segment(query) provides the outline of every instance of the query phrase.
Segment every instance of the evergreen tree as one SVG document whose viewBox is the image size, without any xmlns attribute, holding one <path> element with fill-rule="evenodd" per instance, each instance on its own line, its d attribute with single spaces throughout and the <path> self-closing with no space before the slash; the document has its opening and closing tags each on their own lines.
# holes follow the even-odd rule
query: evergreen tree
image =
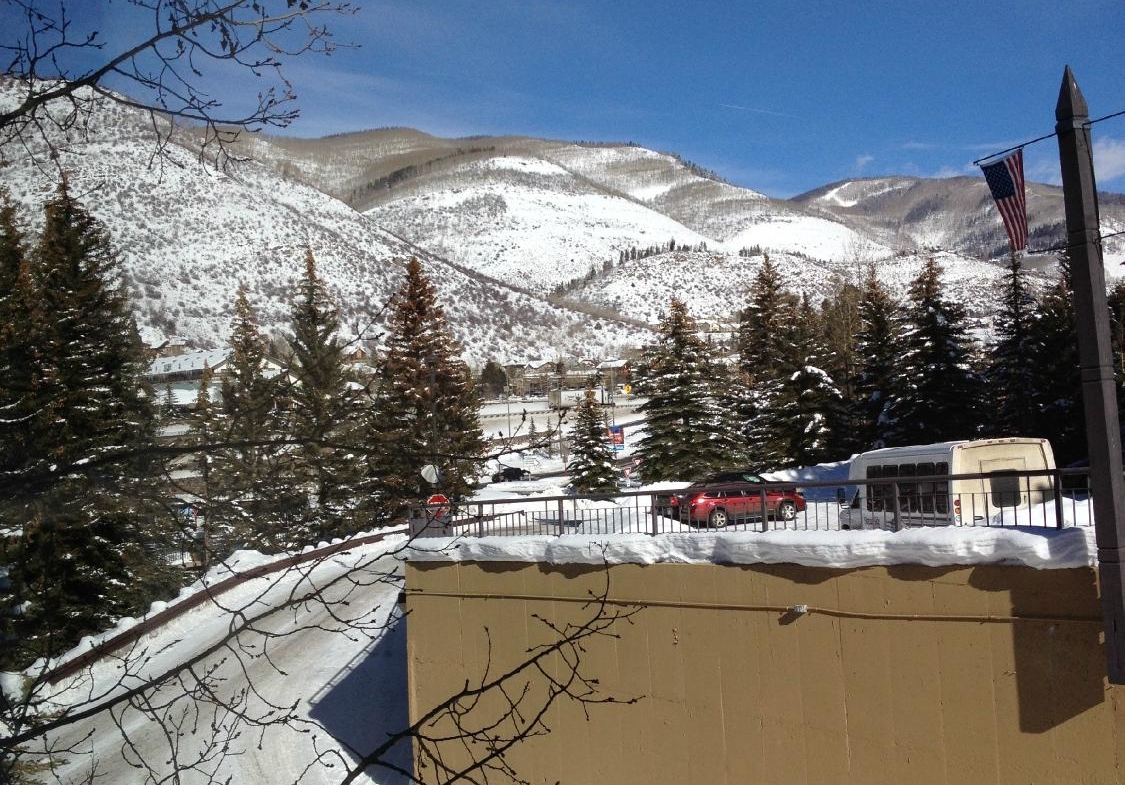
<svg viewBox="0 0 1125 785">
<path fill-rule="evenodd" d="M 44 227 L 33 254 L 30 276 L 20 276 L 20 286 L 38 300 L 43 315 L 42 330 L 35 333 L 36 384 L 31 393 L 44 418 L 15 473 L 25 479 L 4 500 L 5 520 L 17 523 L 21 535 L 16 558 L 9 570 L 11 590 L 24 609 L 16 624 L 19 646 L 4 653 L 6 663 L 57 653 L 75 644 L 81 636 L 101 630 L 113 619 L 138 613 L 175 583 L 158 552 L 170 532 L 153 530 L 158 511 L 144 501 L 155 467 L 151 457 L 155 426 L 153 395 L 143 385 L 144 353 L 118 276 L 117 259 L 105 229 L 71 197 L 65 185 L 46 205 Z"/>
<path fill-rule="evenodd" d="M 508 380 L 506 372 L 495 360 L 490 359 L 486 363 L 481 372 L 480 382 L 483 395 L 488 398 L 496 398 L 508 389 Z"/>
<path fill-rule="evenodd" d="M 46 372 L 42 356 L 46 341 L 45 325 L 16 208 L 5 191 L 0 191 L 0 472 L 22 483 L 19 475 L 29 469 L 28 461 L 44 443 L 48 409 L 43 395 Z M 11 526 L 19 526 L 23 510 L 5 510 L 16 514 L 16 520 L 3 522 Z M 15 489 L 1 488 L 0 498 L 14 495 Z"/>
<path fill-rule="evenodd" d="M 672 299 L 669 315 L 660 322 L 657 341 L 644 349 L 635 380 L 637 394 L 647 398 L 640 408 L 647 425 L 646 435 L 638 442 L 637 454 L 643 461 L 646 481 L 679 480 L 694 478 L 715 470 L 740 464 L 745 458 L 733 412 L 720 404 L 720 391 L 729 391 L 730 376 L 711 359 L 711 347 L 698 337 L 698 327 L 681 301 Z"/>
<path fill-rule="evenodd" d="M 203 529 L 198 538 L 191 532 L 196 545 L 196 557 L 203 566 L 229 555 L 234 545 L 233 527 L 223 503 L 225 473 L 215 464 L 214 451 L 222 439 L 220 432 L 222 428 L 211 395 L 214 372 L 206 363 L 201 374 L 195 400 L 187 420 L 190 428 L 188 439 L 190 446 L 197 450 L 195 463 L 196 477 L 192 487 L 204 517 Z"/>
<path fill-rule="evenodd" d="M 396 295 L 390 319 L 385 353 L 378 367 L 378 383 L 372 433 L 367 441 L 376 448 L 369 470 L 373 485 L 374 517 L 385 520 L 406 504 L 416 503 L 437 490 L 454 499 L 476 487 L 486 443 L 479 422 L 479 402 L 469 369 L 459 358 L 460 349 L 453 340 L 435 290 L 415 257 L 407 265 L 405 282 Z M 431 485 L 422 476 L 422 468 L 431 464 L 439 470 L 437 482 Z"/>
<path fill-rule="evenodd" d="M 781 337 L 784 333 L 785 317 L 796 300 L 786 289 L 783 280 L 768 255 L 764 255 L 762 264 L 751 285 L 749 302 L 739 315 L 737 346 L 742 370 L 749 378 L 754 379 L 778 375 L 785 354 Z"/>
<path fill-rule="evenodd" d="M 766 254 L 750 289 L 749 302 L 740 315 L 737 343 L 739 354 L 739 384 L 733 388 L 738 397 L 733 403 L 739 419 L 744 441 L 754 469 L 761 471 L 790 465 L 790 430 L 783 421 L 783 409 L 792 409 L 793 401 L 788 379 L 795 370 L 792 323 L 798 308 L 796 297 L 787 290 L 771 260 Z"/>
<path fill-rule="evenodd" d="M 1058 464 L 1064 466 L 1087 456 L 1076 321 L 1068 260 L 1063 256 L 1060 260 L 1059 276 L 1054 285 L 1039 297 L 1038 318 L 1032 323 L 1034 355 L 1033 364 L 1036 369 L 1036 381 L 1032 391 L 1036 414 L 1035 434 L 1050 439 Z"/>
<path fill-rule="evenodd" d="M 1036 304 L 1032 294 L 1029 290 L 1020 258 L 1012 253 L 1007 275 L 999 287 L 1000 301 L 994 324 L 996 338 L 989 352 L 989 364 L 986 379 L 994 414 L 988 426 L 989 431 L 998 436 L 1035 436 L 1036 419 L 1035 390 L 1039 383 L 1035 366 L 1036 353 L 1034 323 L 1036 316 Z"/>
<path fill-rule="evenodd" d="M 901 353 L 901 328 L 898 316 L 898 305 L 886 288 L 879 280 L 873 265 L 868 267 L 859 304 L 859 329 L 856 336 L 856 351 L 859 361 L 855 384 L 855 393 L 851 399 L 849 419 L 855 432 L 855 441 L 849 446 L 853 453 L 889 445 L 891 432 L 887 409 Z"/>
<path fill-rule="evenodd" d="M 850 281 L 840 280 L 835 295 L 822 304 L 820 314 L 824 351 L 823 368 L 829 375 L 838 393 L 830 420 L 827 449 L 828 455 L 844 457 L 861 450 L 859 446 L 859 434 L 862 424 L 855 406 L 862 360 L 858 350 L 858 336 L 861 329 L 860 306 L 864 291 Z"/>
<path fill-rule="evenodd" d="M 892 445 L 921 444 L 974 437 L 980 431 L 983 392 L 980 378 L 974 366 L 973 344 L 966 331 L 964 307 L 943 298 L 941 291 L 941 268 L 931 256 L 910 285 L 902 343 L 903 350 L 897 364 L 887 414 L 891 430 L 889 440 Z"/>
<path fill-rule="evenodd" d="M 791 370 L 788 376 L 781 379 L 783 394 L 775 415 L 780 427 L 780 435 L 785 446 L 782 460 L 775 468 L 813 465 L 834 458 L 832 434 L 840 419 L 842 396 L 831 376 L 825 368 L 828 352 L 823 339 L 823 330 L 806 295 L 792 314 L 787 345 L 791 355 L 783 359 L 784 366 Z"/>
<path fill-rule="evenodd" d="M 527 435 L 529 449 L 538 450 L 542 448 L 542 445 L 540 444 L 541 438 L 535 418 L 531 417 L 528 422 L 528 430 Z"/>
<path fill-rule="evenodd" d="M 8 534 L 0 537 L 0 566 L 19 559 L 19 540 L 14 540 L 10 533 L 22 531 L 30 512 L 23 476 L 29 467 L 29 456 L 40 444 L 45 426 L 44 403 L 37 395 L 42 372 L 39 354 L 43 339 L 39 334 L 43 321 L 34 289 L 23 234 L 15 207 L 5 191 L 0 191 L 0 477 L 6 478 L 0 485 L 0 530 Z M 20 593 L 0 574 L 0 653 L 0 669 L 10 669 L 23 663 L 18 621 L 22 613 Z"/>
<path fill-rule="evenodd" d="M 616 470 L 612 451 L 607 442 L 604 418 L 593 389 L 589 388 L 576 408 L 576 418 L 571 435 L 572 443 L 571 459 L 566 467 L 571 476 L 574 487 L 581 493 L 610 493 L 616 489 Z"/>
<path fill-rule="evenodd" d="M 282 393 L 279 377 L 266 375 L 266 345 L 259 328 L 257 316 L 248 299 L 245 288 L 240 285 L 236 297 L 229 344 L 230 352 L 221 386 L 223 416 L 226 424 L 223 437 L 224 447 L 216 452 L 215 461 L 225 481 L 225 508 L 232 521 L 234 541 L 240 547 L 249 547 L 268 552 L 276 551 L 286 543 L 287 533 L 297 523 L 292 513 L 301 507 L 291 490 L 284 487 L 278 468 L 287 451 L 281 446 L 281 414 L 277 405 Z"/>
<path fill-rule="evenodd" d="M 297 485 L 308 497 L 301 520 L 290 536 L 290 545 L 304 545 L 355 533 L 359 528 L 355 517 L 361 472 L 359 459 L 350 444 L 357 436 L 362 413 L 358 394 L 350 385 L 352 379 L 345 362 L 343 344 L 339 337 L 339 313 L 324 284 L 317 274 L 314 256 L 310 250 L 306 252 L 305 269 L 291 315 L 293 335 L 290 340 L 289 371 L 292 383 L 288 390 L 289 406 L 289 436 L 298 444 L 292 475 Z M 254 348 L 244 347 L 250 354 L 245 360 L 252 363 Z M 250 407 L 261 404 L 249 400 Z"/>
</svg>

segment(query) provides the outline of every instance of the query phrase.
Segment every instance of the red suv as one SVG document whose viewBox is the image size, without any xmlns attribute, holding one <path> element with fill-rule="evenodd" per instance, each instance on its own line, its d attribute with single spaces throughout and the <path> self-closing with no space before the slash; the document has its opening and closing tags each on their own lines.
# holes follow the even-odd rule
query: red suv
<svg viewBox="0 0 1125 785">
<path fill-rule="evenodd" d="M 663 514 L 694 526 L 720 527 L 751 520 L 762 521 L 764 507 L 766 517 L 786 521 L 794 520 L 798 514 L 806 509 L 806 502 L 799 489 L 770 483 L 752 472 L 717 472 L 668 496 L 657 497 L 656 503 Z"/>
</svg>

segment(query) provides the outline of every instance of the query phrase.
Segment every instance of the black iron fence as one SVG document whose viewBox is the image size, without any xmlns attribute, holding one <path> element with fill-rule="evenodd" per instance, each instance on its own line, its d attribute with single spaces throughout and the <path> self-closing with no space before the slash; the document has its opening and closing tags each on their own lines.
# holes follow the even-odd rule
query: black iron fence
<svg viewBox="0 0 1125 785">
<path fill-rule="evenodd" d="M 826 531 L 876 529 L 893 531 L 924 526 L 1008 526 L 1057 528 L 1094 525 L 1087 472 L 1084 468 L 1044 471 L 1009 471 L 974 474 L 887 478 L 875 480 L 827 480 L 804 482 L 771 482 L 744 489 L 741 494 L 701 498 L 701 488 L 687 494 L 687 485 L 624 491 L 610 495 L 532 495 L 490 500 L 472 500 L 451 505 L 418 506 L 411 510 L 411 530 L 417 536 L 506 536 L 627 533 L 656 534 L 721 530 L 746 531 L 795 530 Z M 795 490 L 801 501 L 788 506 L 784 501 L 793 499 Z"/>
</svg>

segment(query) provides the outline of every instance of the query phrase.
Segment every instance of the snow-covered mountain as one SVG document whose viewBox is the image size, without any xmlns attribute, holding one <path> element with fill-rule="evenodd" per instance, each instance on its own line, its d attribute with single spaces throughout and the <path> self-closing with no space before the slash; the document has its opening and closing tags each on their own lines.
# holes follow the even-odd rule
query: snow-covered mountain
<svg viewBox="0 0 1125 785">
<path fill-rule="evenodd" d="M 88 132 L 60 142 L 58 167 L 67 173 L 71 191 L 108 227 L 124 261 L 125 277 L 143 333 L 153 342 L 177 336 L 198 347 L 222 347 L 227 339 L 237 285 L 243 282 L 267 332 L 284 334 L 294 282 L 303 271 L 304 248 L 312 248 L 320 274 L 338 300 L 348 333 L 378 342 L 386 304 L 402 283 L 405 260 L 418 255 L 439 291 L 448 318 L 469 362 L 480 366 L 485 360 L 517 361 L 566 355 L 613 356 L 649 338 L 649 329 L 614 318 L 600 318 L 503 285 L 397 237 L 342 202 L 308 186 L 287 180 L 257 162 L 229 162 L 222 172 L 200 163 L 196 152 L 171 143 L 164 159 L 154 158 L 154 140 L 141 117 L 111 105 Z M 31 226 L 41 221 L 40 206 L 55 190 L 59 174 L 18 150 L 3 150 L 5 187 L 24 205 Z"/>
<path fill-rule="evenodd" d="M 409 129 L 386 129 L 307 140 L 244 134 L 239 147 L 246 160 L 228 160 L 221 168 L 203 163 L 187 133 L 158 156 L 149 118 L 107 103 L 84 131 L 59 142 L 58 164 L 85 205 L 108 225 L 124 260 L 125 276 L 143 330 L 154 340 L 178 336 L 201 348 L 224 345 L 237 285 L 244 282 L 269 334 L 284 334 L 293 282 L 302 271 L 305 248 L 312 248 L 321 275 L 338 299 L 349 334 L 378 342 L 386 303 L 399 287 L 404 260 L 417 255 L 438 288 L 451 324 L 469 362 L 551 359 L 561 355 L 615 357 L 646 341 L 672 296 L 681 297 L 700 321 L 722 325 L 733 320 L 765 252 L 777 263 L 789 287 L 820 298 L 831 293 L 843 278 L 856 280 L 868 263 L 900 294 L 928 253 L 940 253 L 947 287 L 973 311 L 990 310 L 988 284 L 1002 273 L 1002 262 L 981 261 L 1002 254 L 1006 236 L 982 179 L 878 178 L 837 183 L 787 201 L 734 186 L 676 156 L 628 144 L 563 142 L 519 137 L 442 139 Z M 40 206 L 57 185 L 59 171 L 35 162 L 24 149 L 3 149 L 4 183 L 36 224 Z M 1032 183 L 1028 196 L 1033 248 L 1062 242 L 1061 190 Z M 1103 232 L 1125 229 L 1125 196 L 1102 196 Z M 1125 236 L 1106 240 L 1107 272 L 1113 278 L 1125 256 Z M 13 102 L 0 85 L 0 106 Z"/>
</svg>

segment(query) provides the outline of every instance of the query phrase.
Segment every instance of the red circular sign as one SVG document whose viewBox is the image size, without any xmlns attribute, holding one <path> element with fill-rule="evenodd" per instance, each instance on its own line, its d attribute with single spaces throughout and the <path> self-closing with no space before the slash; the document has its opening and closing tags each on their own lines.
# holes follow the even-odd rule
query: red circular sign
<svg viewBox="0 0 1125 785">
<path fill-rule="evenodd" d="M 444 518 L 450 514 L 449 499 L 443 494 L 433 494 L 427 499 L 426 503 L 433 517 L 438 518 Z M 436 509 L 433 507 L 437 505 Z"/>
</svg>

